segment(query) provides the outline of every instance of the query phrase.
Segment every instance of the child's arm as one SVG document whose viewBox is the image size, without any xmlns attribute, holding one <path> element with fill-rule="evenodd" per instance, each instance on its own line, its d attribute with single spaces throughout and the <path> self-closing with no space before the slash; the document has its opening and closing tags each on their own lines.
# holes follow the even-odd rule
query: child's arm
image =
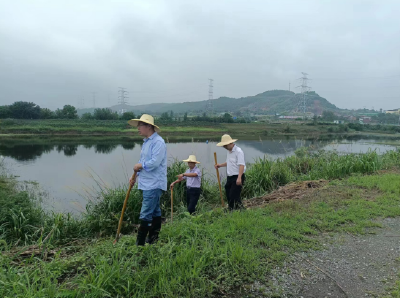
<svg viewBox="0 0 400 298">
<path fill-rule="evenodd" d="M 183 177 L 196 177 L 199 175 L 196 173 L 182 173 L 184 174 L 177 175 L 178 179 L 182 179 L 181 180 L 185 178 Z"/>
</svg>

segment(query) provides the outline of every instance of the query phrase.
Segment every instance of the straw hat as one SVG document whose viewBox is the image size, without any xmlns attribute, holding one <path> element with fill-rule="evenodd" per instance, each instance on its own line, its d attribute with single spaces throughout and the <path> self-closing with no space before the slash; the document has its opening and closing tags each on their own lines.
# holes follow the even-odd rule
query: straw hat
<svg viewBox="0 0 400 298">
<path fill-rule="evenodd" d="M 145 114 L 144 114 L 139 118 L 141 119 L 133 119 L 128 121 L 128 123 L 132 126 L 137 127 L 139 122 L 143 122 L 151 125 L 155 127 L 154 128 L 156 132 L 160 132 L 161 131 L 159 127 L 154 124 L 154 119 L 151 115 Z"/>
<path fill-rule="evenodd" d="M 236 139 L 232 139 L 229 134 L 224 134 L 221 138 L 221 142 L 216 145 L 220 147 L 236 142 L 238 140 Z"/>
<path fill-rule="evenodd" d="M 187 162 L 193 162 L 197 164 L 201 163 L 199 162 L 198 162 L 195 155 L 189 155 L 189 158 L 185 160 L 182 161 Z"/>
</svg>

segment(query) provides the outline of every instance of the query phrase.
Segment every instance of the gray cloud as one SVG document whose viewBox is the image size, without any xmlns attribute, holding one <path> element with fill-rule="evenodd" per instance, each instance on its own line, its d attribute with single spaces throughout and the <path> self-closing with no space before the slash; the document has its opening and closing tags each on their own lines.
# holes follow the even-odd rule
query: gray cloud
<svg viewBox="0 0 400 298">
<path fill-rule="evenodd" d="M 400 20 L 400 4 L 397 0 L 377 1 L 255 1 L 87 1 L 14 1 L 0 3 L 0 104 L 9 104 L 17 100 L 29 100 L 53 109 L 68 103 L 77 105 L 79 98 L 85 98 L 85 107 L 92 106 L 92 92 L 96 92 L 97 106 L 107 106 L 109 96 L 112 104 L 116 103 L 117 89 L 121 85 L 130 91 L 129 104 L 205 100 L 208 96 L 208 77 L 215 80 L 214 97 L 225 96 L 239 97 L 256 94 L 271 89 L 287 89 L 290 80 L 293 91 L 303 70 L 310 74 L 312 89 L 341 108 L 373 107 L 387 109 L 400 107 Z"/>
</svg>

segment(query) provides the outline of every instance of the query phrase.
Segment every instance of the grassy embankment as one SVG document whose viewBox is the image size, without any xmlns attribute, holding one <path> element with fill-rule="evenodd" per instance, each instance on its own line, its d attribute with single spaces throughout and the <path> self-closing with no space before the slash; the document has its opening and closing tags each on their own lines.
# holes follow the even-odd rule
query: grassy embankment
<svg viewBox="0 0 400 298">
<path fill-rule="evenodd" d="M 252 139 L 261 137 L 287 135 L 288 136 L 296 136 L 300 135 L 304 136 L 311 135 L 317 136 L 323 134 L 341 134 L 345 135 L 364 134 L 384 134 L 390 136 L 400 132 L 400 127 L 394 126 L 368 125 L 351 124 L 341 125 L 337 125 L 321 123 L 313 126 L 311 122 L 305 123 L 297 121 L 292 122 L 272 123 L 213 123 L 188 121 L 186 122 L 168 122 L 166 123 L 158 122 L 162 129 L 162 135 L 168 137 L 194 137 L 217 137 L 224 133 L 236 135 L 242 138 Z M 136 130 L 129 126 L 126 121 L 122 120 L 109 121 L 93 120 L 16 120 L 7 119 L 0 121 L 0 134 L 5 135 L 18 135 L 23 134 L 46 135 L 102 135 L 137 136 Z"/>
<path fill-rule="evenodd" d="M 400 176 L 394 173 L 366 176 L 361 174 L 372 174 L 381 169 L 400 167 L 400 151 L 392 151 L 380 156 L 374 152 L 341 156 L 328 152 L 312 154 L 305 150 L 299 150 L 295 156 L 273 162 L 263 159 L 257 161 L 249 168 L 244 193 L 246 197 L 257 196 L 289 182 L 298 180 L 343 178 L 356 174 L 345 180 L 334 180 L 315 197 L 302 200 L 271 203 L 264 208 L 227 214 L 215 207 L 219 203 L 217 188 L 209 181 L 204 181 L 204 191 L 200 205 L 200 214 L 196 217 L 191 217 L 184 213 L 182 202 L 183 184 L 175 189 L 177 219 L 163 227 L 159 244 L 140 248 L 134 245 L 135 237 L 125 237 L 113 248 L 111 237 L 114 233 L 126 188 L 102 189 L 87 207 L 87 213 L 77 220 L 64 214 L 46 214 L 35 199 L 28 192 L 19 190 L 13 179 L 3 172 L 0 179 L 0 198 L 2 206 L 0 217 L 0 232 L 3 252 L 0 258 L 0 297 L 111 297 L 203 297 L 241 288 L 245 285 L 261 277 L 292 253 L 320 247 L 316 235 L 325 232 L 348 231 L 361 234 L 365 228 L 375 227 L 374 218 L 400 215 Z M 132 223 L 136 223 L 140 204 L 140 193 L 135 189 L 132 193 L 126 215 L 125 233 L 132 229 Z M 182 171 L 184 164 L 175 162 L 168 170 L 168 181 L 172 181 L 176 173 Z M 26 248 L 31 249 L 31 255 L 22 257 Z M 168 203 L 169 193 L 164 193 L 163 202 Z M 163 209 L 167 215 L 169 204 L 163 204 Z"/>
</svg>

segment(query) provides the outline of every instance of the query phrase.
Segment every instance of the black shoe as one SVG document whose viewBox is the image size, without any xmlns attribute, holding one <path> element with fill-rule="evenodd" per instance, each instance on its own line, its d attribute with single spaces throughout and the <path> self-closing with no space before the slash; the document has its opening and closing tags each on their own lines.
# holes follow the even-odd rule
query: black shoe
<svg viewBox="0 0 400 298">
<path fill-rule="evenodd" d="M 149 234 L 146 240 L 146 243 L 153 244 L 157 242 L 161 228 L 162 223 L 161 216 L 159 217 L 154 217 L 152 222 L 152 226 L 149 232 Z"/>
<path fill-rule="evenodd" d="M 152 222 L 144 221 L 142 220 L 139 228 L 138 231 L 136 244 L 137 246 L 141 246 L 145 245 L 146 237 L 148 233 L 152 226 Z"/>
</svg>

